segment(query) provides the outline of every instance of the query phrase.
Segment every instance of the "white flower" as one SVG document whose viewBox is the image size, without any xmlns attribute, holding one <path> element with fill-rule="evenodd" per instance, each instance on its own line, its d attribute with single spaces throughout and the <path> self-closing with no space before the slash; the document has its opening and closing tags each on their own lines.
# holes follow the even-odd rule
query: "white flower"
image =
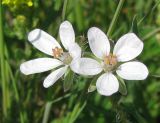
<svg viewBox="0 0 160 123">
<path fill-rule="evenodd" d="M 72 26 L 69 21 L 65 21 L 60 25 L 59 32 L 61 41 L 63 45 L 66 50 L 66 52 L 64 52 L 59 43 L 51 36 L 45 32 L 39 29 L 35 29 L 29 33 L 28 38 L 28 39 L 33 45 L 35 47 L 39 50 L 46 54 L 47 54 L 53 57 L 54 58 L 39 58 L 25 62 L 22 64 L 21 64 L 20 68 L 21 72 L 25 74 L 26 75 L 43 72 L 53 69 L 57 68 L 57 67 L 59 68 L 55 70 L 45 78 L 43 85 L 43 86 L 47 88 L 52 85 L 66 72 L 67 68 L 69 68 L 70 64 L 76 60 L 76 59 L 81 57 L 81 49 L 77 43 L 75 43 L 75 34 Z"/>
<path fill-rule="evenodd" d="M 101 95 L 105 95 L 108 96 L 118 91 L 119 87 L 119 83 L 115 75 L 113 75 L 113 72 L 116 72 L 122 78 L 128 80 L 145 80 L 148 75 L 148 70 L 146 66 L 142 63 L 137 61 L 133 61 L 127 62 L 128 61 L 133 59 L 137 57 L 142 51 L 143 47 L 143 43 L 134 33 L 130 33 L 126 34 L 119 39 L 115 45 L 114 49 L 113 50 L 113 54 L 109 53 L 111 52 L 110 44 L 108 39 L 106 35 L 99 29 L 95 27 L 93 27 L 89 29 L 88 34 L 89 45 L 91 50 L 93 53 L 100 61 L 95 60 L 90 58 L 81 58 L 78 60 L 73 64 L 71 64 L 71 68 L 77 73 L 84 75 L 94 75 L 98 74 L 103 71 L 103 73 L 98 79 L 96 83 L 97 90 Z M 126 63 L 121 64 L 121 62 L 126 62 Z"/>
</svg>

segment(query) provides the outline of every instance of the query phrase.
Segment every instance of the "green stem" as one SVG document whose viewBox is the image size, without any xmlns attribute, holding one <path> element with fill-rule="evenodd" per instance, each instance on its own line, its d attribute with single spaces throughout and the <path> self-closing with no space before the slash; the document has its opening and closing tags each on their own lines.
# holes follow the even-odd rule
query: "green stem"
<svg viewBox="0 0 160 123">
<path fill-rule="evenodd" d="M 17 102 L 19 102 L 19 96 L 17 87 L 15 78 L 14 77 L 13 73 L 9 64 L 7 62 L 7 66 L 10 77 L 13 85 L 13 88 L 15 92 L 15 97 Z"/>
<path fill-rule="evenodd" d="M 121 10 L 123 6 L 125 0 L 120 0 L 120 1 L 117 8 L 113 18 L 109 27 L 107 34 L 108 37 L 110 37 L 113 31 L 114 27 L 116 23 Z"/>
<path fill-rule="evenodd" d="M 47 102 L 45 108 L 44 116 L 43 119 L 42 123 L 47 123 L 48 121 L 51 108 L 52 104 L 51 102 Z"/>
<path fill-rule="evenodd" d="M 66 12 L 68 0 L 64 0 L 63 8 L 62 13 L 62 21 L 66 20 L 65 19 Z"/>
<path fill-rule="evenodd" d="M 49 101 L 46 103 L 45 110 L 42 123 L 47 123 L 49 118 L 50 111 L 53 103 L 59 102 L 60 101 L 72 95 L 71 94 L 70 92 L 69 94 L 67 94 L 52 101 Z"/>
<path fill-rule="evenodd" d="M 46 103 L 45 110 L 42 123 L 47 123 L 48 121 L 49 116 L 52 105 L 54 102 L 50 101 Z M 62 21 L 66 20 L 65 19 L 66 12 L 68 0 L 64 0 L 63 8 L 62 13 Z M 64 98 L 62 97 L 57 100 L 58 101 L 62 99 Z M 59 38 L 58 36 L 57 39 Z"/>
<path fill-rule="evenodd" d="M 4 44 L 3 35 L 3 31 L 2 27 L 3 29 L 2 25 L 3 26 L 2 22 L 3 24 L 2 20 L 3 22 L 2 17 L 2 1 L 0 0 L 0 51 L 1 65 L 1 75 L 2 89 L 2 103 L 3 107 L 2 105 L 3 109 L 3 114 L 5 118 L 7 115 L 7 97 L 6 99 L 7 95 L 6 90 L 7 92 L 6 86 L 5 71 L 5 58 L 4 53 L 5 55 L 4 50 Z"/>
<path fill-rule="evenodd" d="M 78 117 L 85 107 L 87 103 L 88 94 L 86 97 L 85 94 L 86 96 L 86 92 L 88 92 L 88 89 L 92 81 L 89 79 L 86 83 L 86 84 L 83 91 L 82 92 L 77 101 L 75 105 L 71 114 L 69 115 L 68 120 L 69 120 L 68 123 L 74 123 Z"/>
</svg>

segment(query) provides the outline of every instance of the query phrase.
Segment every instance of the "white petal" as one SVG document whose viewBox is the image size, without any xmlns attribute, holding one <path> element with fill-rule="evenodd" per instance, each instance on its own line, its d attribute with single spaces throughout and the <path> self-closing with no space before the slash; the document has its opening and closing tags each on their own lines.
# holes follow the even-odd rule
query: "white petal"
<svg viewBox="0 0 160 123">
<path fill-rule="evenodd" d="M 37 73 L 44 72 L 50 70 L 59 66 L 63 64 L 62 62 L 56 59 L 50 58 L 40 58 L 32 60 L 22 63 L 20 67 L 21 72 L 25 74 L 26 75 Z"/>
<path fill-rule="evenodd" d="M 73 60 L 70 66 L 72 70 L 76 73 L 83 75 L 95 75 L 101 72 L 102 70 L 102 65 L 101 67 L 100 63 L 93 59 L 89 58 L 78 58 L 80 59 Z"/>
<path fill-rule="evenodd" d="M 75 42 L 75 34 L 72 26 L 70 22 L 68 21 L 63 21 L 65 22 L 61 23 L 59 31 L 60 37 L 62 43 L 66 50 L 67 49 L 68 50 L 71 44 Z"/>
<path fill-rule="evenodd" d="M 119 39 L 116 44 L 114 48 L 113 53 L 114 54 L 117 56 L 119 62 L 120 61 L 122 62 L 131 60 L 138 56 L 142 51 L 143 49 L 143 42 L 133 33 L 130 33 L 126 34 Z"/>
<path fill-rule="evenodd" d="M 43 85 L 46 89 L 47 88 L 54 84 L 57 80 L 63 76 L 67 69 L 67 66 L 60 68 L 54 71 L 45 78 Z"/>
<path fill-rule="evenodd" d="M 105 58 L 103 57 L 109 54 L 110 50 L 110 46 L 109 41 L 107 37 L 104 32 L 102 32 L 99 28 L 95 27 L 93 27 L 89 29 L 87 35 L 88 35 L 88 39 L 91 50 L 92 51 L 94 55 L 101 59 Z"/>
<path fill-rule="evenodd" d="M 81 56 L 81 50 L 80 46 L 76 43 L 73 44 L 72 43 L 69 49 L 69 52 L 70 54 L 73 58 L 74 59 L 80 58 Z"/>
<path fill-rule="evenodd" d="M 99 77 L 96 83 L 97 91 L 102 95 L 109 96 L 118 91 L 119 87 L 119 83 L 116 77 L 111 73 L 105 73 Z"/>
<path fill-rule="evenodd" d="M 57 41 L 51 36 L 47 33 L 42 30 L 38 29 L 35 29 L 28 34 L 28 39 L 34 46 L 35 47 L 42 52 L 46 53 L 47 54 L 52 56 L 53 54 L 52 49 L 54 49 L 56 47 L 62 48 L 61 47 Z"/>
<path fill-rule="evenodd" d="M 116 71 L 118 75 L 124 79 L 129 80 L 143 80 L 147 78 L 148 74 L 149 73 L 147 68 L 143 63 L 134 61 L 135 62 L 128 62 L 123 64 L 119 66 L 118 70 Z"/>
</svg>

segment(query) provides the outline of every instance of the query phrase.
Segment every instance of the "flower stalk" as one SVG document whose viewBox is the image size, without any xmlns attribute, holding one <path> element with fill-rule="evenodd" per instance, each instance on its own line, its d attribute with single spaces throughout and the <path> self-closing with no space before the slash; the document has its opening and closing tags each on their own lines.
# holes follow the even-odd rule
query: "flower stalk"
<svg viewBox="0 0 160 123">
<path fill-rule="evenodd" d="M 53 102 L 47 102 L 45 108 L 43 119 L 42 123 L 47 123 L 48 121 L 50 112 L 52 105 Z M 66 12 L 68 0 L 64 0 L 64 2 L 62 12 L 62 23 L 65 19 Z"/>
</svg>

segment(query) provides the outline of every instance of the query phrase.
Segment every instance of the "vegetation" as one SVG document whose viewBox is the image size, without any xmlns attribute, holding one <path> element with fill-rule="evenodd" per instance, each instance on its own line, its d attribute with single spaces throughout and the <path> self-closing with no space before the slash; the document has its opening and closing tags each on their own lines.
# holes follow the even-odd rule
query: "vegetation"
<svg viewBox="0 0 160 123">
<path fill-rule="evenodd" d="M 89 123 L 87 122 L 96 123 L 160 123 L 160 49 L 160 0 L 2 0 L 0 6 L 0 61 L 1 65 L 0 78 L 0 122 L 5 123 L 70 123 Z M 124 34 L 130 32 L 135 32 L 144 43 L 144 49 L 141 55 L 137 59 L 142 61 L 148 68 L 150 73 L 147 79 L 143 81 L 122 81 L 123 90 L 109 97 L 103 96 L 94 91 L 94 88 L 95 79 L 89 78 L 82 76 L 74 75 L 73 83 L 70 90 L 64 92 L 64 78 L 62 78 L 51 87 L 46 89 L 43 86 L 43 81 L 49 72 L 33 75 L 26 76 L 21 73 L 19 67 L 22 62 L 32 59 L 44 56 L 44 54 L 38 51 L 27 41 L 27 35 L 32 29 L 39 28 L 44 30 L 59 40 L 58 32 L 59 26 L 63 20 L 67 20 L 71 22 L 75 30 L 76 40 L 85 51 L 90 51 L 86 35 L 89 28 L 93 26 L 99 27 L 102 30 L 108 35 L 111 40 L 116 41 Z M 88 88 L 89 86 L 89 91 L 93 91 L 89 93 Z"/>
</svg>

